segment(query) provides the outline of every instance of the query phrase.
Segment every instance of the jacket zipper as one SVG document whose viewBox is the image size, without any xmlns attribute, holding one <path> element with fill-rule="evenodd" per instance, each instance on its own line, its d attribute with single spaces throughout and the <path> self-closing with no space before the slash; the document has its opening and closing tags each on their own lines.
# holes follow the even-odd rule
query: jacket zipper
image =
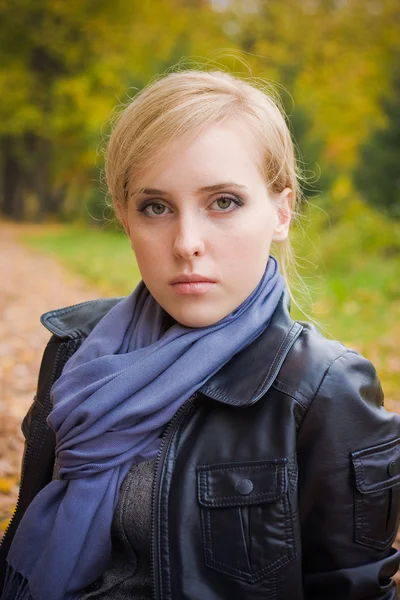
<svg viewBox="0 0 400 600">
<path fill-rule="evenodd" d="M 32 436 L 32 439 L 26 442 L 26 448 L 21 468 L 21 473 L 19 489 L 17 499 L 13 513 L 9 522 L 0 541 L 0 550 L 12 525 L 16 517 L 19 507 L 27 461 L 32 447 L 33 447 L 32 458 L 36 457 L 37 442 L 40 441 L 40 448 L 41 448 L 46 432 L 44 427 L 40 428 L 40 424 L 43 419 L 52 386 L 57 378 L 57 374 L 59 371 L 61 357 L 63 350 L 61 343 L 60 346 L 57 350 L 50 379 L 50 384 L 46 396 L 45 402 L 40 406 L 40 410 L 36 418 L 37 423 L 37 427 Z M 67 348 L 62 366 L 64 366 L 66 362 L 75 351 L 77 347 L 72 348 Z"/>
<path fill-rule="evenodd" d="M 169 447 L 173 435 L 181 423 L 184 417 L 188 411 L 193 405 L 194 400 L 199 396 L 196 391 L 178 410 L 172 419 L 168 424 L 161 438 L 161 443 L 157 454 L 155 466 L 155 473 L 152 488 L 152 523 L 151 566 L 151 570 L 153 578 L 152 595 L 153 600 L 161 600 L 160 589 L 160 577 L 158 543 L 158 536 L 156 530 L 158 523 L 159 514 L 158 507 L 158 500 L 162 469 Z"/>
</svg>

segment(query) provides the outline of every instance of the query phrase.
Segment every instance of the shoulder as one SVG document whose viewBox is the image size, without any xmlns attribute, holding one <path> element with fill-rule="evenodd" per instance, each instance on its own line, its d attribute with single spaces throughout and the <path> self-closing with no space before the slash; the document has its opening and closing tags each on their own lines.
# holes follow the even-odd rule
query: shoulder
<svg viewBox="0 0 400 600">
<path fill-rule="evenodd" d="M 299 518 L 304 535 L 302 539 L 305 590 L 313 597 L 325 597 L 330 589 L 345 590 L 374 589 L 379 590 L 378 571 L 374 565 L 386 564 L 387 573 L 395 572 L 400 558 L 390 548 L 396 534 L 400 496 L 400 415 L 386 411 L 383 405 L 383 394 L 375 368 L 367 358 L 338 342 L 327 339 L 310 326 L 306 325 L 292 349 L 292 354 L 279 376 L 291 390 L 290 394 L 296 399 L 296 407 L 290 406 L 296 417 L 296 454 L 298 473 Z M 359 564 L 364 565 L 361 575 L 356 569 Z M 392 584 L 385 583 L 385 589 L 394 589 Z"/>
<path fill-rule="evenodd" d="M 400 415 L 389 412 L 384 408 L 384 396 L 376 369 L 368 359 L 356 351 L 334 340 L 327 339 L 311 325 L 303 324 L 303 330 L 293 346 L 274 384 L 278 390 L 294 399 L 300 411 L 298 422 L 298 452 L 308 454 L 313 447 L 316 454 L 321 453 L 331 459 L 345 464 L 351 453 L 362 449 L 395 443 L 397 450 L 400 442 Z"/>
<path fill-rule="evenodd" d="M 301 404 L 308 409 L 311 404 L 317 397 L 326 393 L 340 393 L 342 399 L 344 391 L 357 393 L 362 389 L 375 404 L 381 405 L 383 401 L 383 396 L 376 370 L 370 361 L 355 350 L 347 347 L 338 341 L 326 338 L 311 324 L 302 322 L 302 331 L 284 362 L 275 382 L 276 386 L 289 393 Z M 339 403 L 340 398 L 336 397 Z"/>
<path fill-rule="evenodd" d="M 27 438 L 33 420 L 48 415 L 51 409 L 50 390 L 54 382 L 61 373 L 63 367 L 68 359 L 76 350 L 97 324 L 113 306 L 123 298 L 103 298 L 53 310 L 45 313 L 40 318 L 41 322 L 52 335 L 45 348 L 42 356 L 35 399 L 22 423 L 23 435 Z"/>
<path fill-rule="evenodd" d="M 86 338 L 92 330 L 114 305 L 123 299 L 122 297 L 117 297 L 113 298 L 103 298 L 53 310 L 43 314 L 40 319 L 43 325 L 54 335 L 62 340 L 73 340 Z"/>
</svg>

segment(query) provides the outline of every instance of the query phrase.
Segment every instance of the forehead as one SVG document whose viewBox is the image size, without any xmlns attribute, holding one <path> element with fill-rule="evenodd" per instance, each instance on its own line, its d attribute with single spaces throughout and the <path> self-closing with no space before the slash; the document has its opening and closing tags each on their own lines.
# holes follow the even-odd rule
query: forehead
<svg viewBox="0 0 400 600">
<path fill-rule="evenodd" d="M 183 185 L 188 188 L 211 184 L 217 181 L 239 181 L 246 186 L 255 178 L 261 178 L 261 154 L 250 132 L 244 125 L 228 121 L 207 126 L 195 134 L 173 140 L 143 169 L 140 179 L 140 185 L 162 189 L 177 185 Z"/>
</svg>

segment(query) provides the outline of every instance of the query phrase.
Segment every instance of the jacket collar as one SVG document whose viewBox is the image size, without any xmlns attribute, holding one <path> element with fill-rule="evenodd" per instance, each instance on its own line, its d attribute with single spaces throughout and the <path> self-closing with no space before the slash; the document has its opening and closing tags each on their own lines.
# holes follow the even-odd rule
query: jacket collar
<svg viewBox="0 0 400 600">
<path fill-rule="evenodd" d="M 236 355 L 222 368 L 209 379 L 199 390 L 202 394 L 219 402 L 236 406 L 248 406 L 254 404 L 268 391 L 276 377 L 290 349 L 303 329 L 301 325 L 292 319 L 289 312 L 289 296 L 286 289 L 282 295 L 277 307 L 267 328 L 258 338 Z M 111 298 L 92 301 L 45 313 L 41 318 L 42 324 L 52 333 L 63 340 L 84 339 L 101 319 L 121 298 Z"/>
<path fill-rule="evenodd" d="M 303 329 L 302 325 L 292 319 L 289 312 L 289 293 L 285 290 L 268 326 L 260 336 L 235 356 L 220 370 L 205 383 L 199 391 L 209 397 L 223 403 L 238 406 L 248 406 L 254 404 L 266 393 L 273 383 L 289 351 Z"/>
</svg>

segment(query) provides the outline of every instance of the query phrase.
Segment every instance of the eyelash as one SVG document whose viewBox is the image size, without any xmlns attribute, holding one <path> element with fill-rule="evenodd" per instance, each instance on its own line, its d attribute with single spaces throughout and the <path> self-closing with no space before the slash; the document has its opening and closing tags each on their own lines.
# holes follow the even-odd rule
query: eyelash
<svg viewBox="0 0 400 600">
<path fill-rule="evenodd" d="M 148 207 L 155 205 L 159 205 L 166 206 L 161 202 L 149 201 L 147 200 L 141 203 L 137 209 L 138 213 L 143 213 L 152 218 L 154 217 L 157 218 L 157 216 L 153 215 L 149 215 L 145 212 Z M 238 208 L 244 205 L 244 203 L 238 196 L 222 195 L 215 199 L 212 204 L 221 200 L 229 200 L 233 202 Z M 216 212 L 233 212 L 229 209 L 223 210 L 223 209 Z M 162 214 L 158 216 L 163 216 Z"/>
</svg>

